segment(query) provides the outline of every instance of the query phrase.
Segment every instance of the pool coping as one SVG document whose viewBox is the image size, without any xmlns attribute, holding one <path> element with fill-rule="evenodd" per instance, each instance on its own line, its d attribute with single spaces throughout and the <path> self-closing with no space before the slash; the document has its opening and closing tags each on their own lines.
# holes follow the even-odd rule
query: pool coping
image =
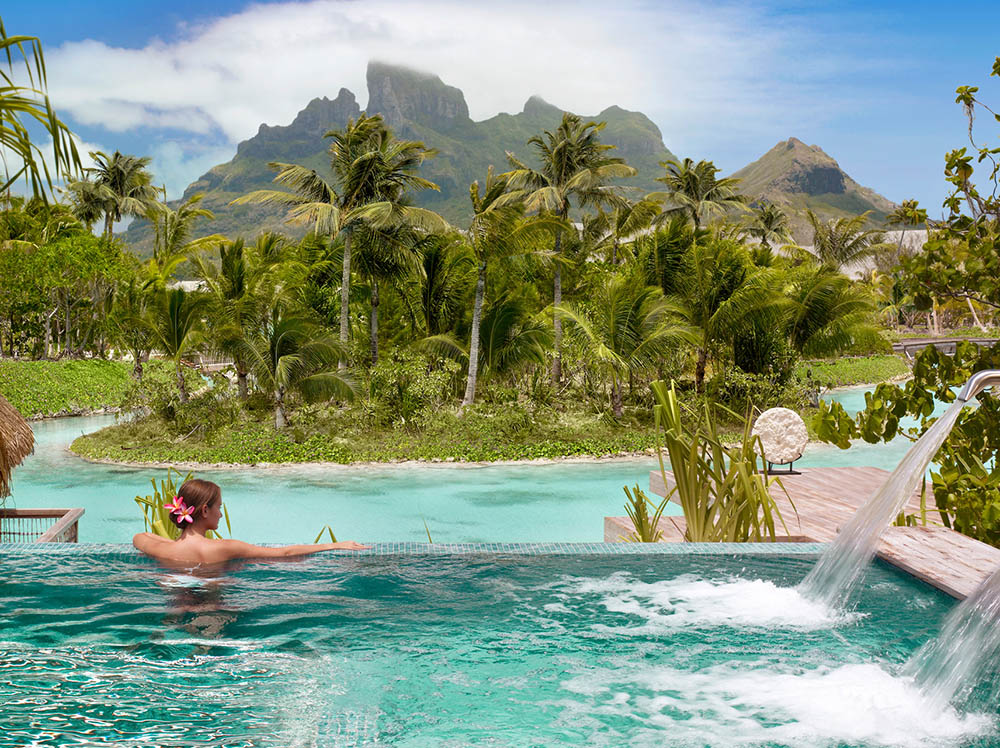
<svg viewBox="0 0 1000 748">
<path fill-rule="evenodd" d="M 513 555 L 528 556 L 551 555 L 644 555 L 667 556 L 707 555 L 748 556 L 819 556 L 829 544 L 823 543 L 571 543 L 426 543 L 406 542 L 373 542 L 370 549 L 362 551 L 336 550 L 323 553 L 349 556 L 434 555 Z M 0 543 L 0 555 L 70 555 L 81 554 L 94 555 L 137 556 L 141 553 L 129 544 L 83 543 Z"/>
</svg>

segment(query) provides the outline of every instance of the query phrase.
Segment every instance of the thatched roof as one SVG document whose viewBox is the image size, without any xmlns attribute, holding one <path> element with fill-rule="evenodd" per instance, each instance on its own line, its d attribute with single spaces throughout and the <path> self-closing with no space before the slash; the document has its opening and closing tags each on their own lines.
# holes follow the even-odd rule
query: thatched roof
<svg viewBox="0 0 1000 748">
<path fill-rule="evenodd" d="M 33 452 L 34 446 L 34 438 L 32 429 L 26 420 L 7 400 L 0 396 L 0 499 L 10 495 L 10 480 L 12 470 L 23 461 L 25 457 Z"/>
</svg>

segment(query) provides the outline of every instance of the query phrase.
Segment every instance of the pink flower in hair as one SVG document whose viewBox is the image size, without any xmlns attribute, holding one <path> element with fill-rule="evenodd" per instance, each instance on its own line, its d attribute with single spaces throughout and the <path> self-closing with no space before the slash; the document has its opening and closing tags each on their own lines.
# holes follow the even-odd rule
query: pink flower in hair
<svg viewBox="0 0 1000 748">
<path fill-rule="evenodd" d="M 176 517 L 176 521 L 180 526 L 185 520 L 189 523 L 193 523 L 192 515 L 195 507 L 189 506 L 184 506 L 182 503 L 180 510 L 173 513 Z"/>
<path fill-rule="evenodd" d="M 172 514 L 178 513 L 186 508 L 183 498 L 178 495 L 174 495 L 172 503 L 165 503 L 163 507 Z"/>
</svg>

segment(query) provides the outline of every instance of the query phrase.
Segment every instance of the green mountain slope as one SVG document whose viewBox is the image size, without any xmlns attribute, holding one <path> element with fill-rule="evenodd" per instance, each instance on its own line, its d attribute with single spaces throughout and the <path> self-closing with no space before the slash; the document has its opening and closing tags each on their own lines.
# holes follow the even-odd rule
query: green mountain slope
<svg viewBox="0 0 1000 748">
<path fill-rule="evenodd" d="M 463 93 L 432 75 L 372 61 L 367 69 L 368 113 L 380 113 L 400 137 L 420 140 L 439 153 L 423 165 L 421 174 L 439 185 L 440 192 L 424 191 L 416 195 L 415 203 L 439 212 L 460 227 L 469 219 L 468 185 L 475 179 L 483 180 L 491 163 L 499 170 L 507 169 L 506 151 L 512 151 L 523 160 L 532 161 L 533 155 L 526 145 L 527 138 L 557 126 L 564 111 L 534 96 L 527 101 L 522 112 L 513 115 L 503 113 L 481 122 L 471 120 Z M 254 189 L 271 188 L 274 172 L 266 166 L 269 161 L 295 162 L 310 166 L 329 176 L 326 131 L 342 127 L 361 112 L 353 93 L 343 88 L 335 99 L 314 98 L 287 127 L 262 124 L 254 137 L 240 143 L 232 161 L 214 167 L 187 188 L 183 196 L 204 193 L 203 205 L 214 212 L 217 220 L 202 223 L 199 232 L 251 237 L 263 229 L 303 234 L 304 228 L 285 225 L 285 212 L 275 207 L 229 206 L 230 201 Z M 638 177 L 628 181 L 639 195 L 659 188 L 655 178 L 663 172 L 658 162 L 674 157 L 664 146 L 659 128 L 643 114 L 613 106 L 587 119 L 606 122 L 601 141 L 617 146 L 616 153 L 640 171 Z M 138 221 L 128 228 L 127 239 L 141 253 L 150 251 L 151 231 L 148 222 Z"/>
<path fill-rule="evenodd" d="M 869 188 L 860 185 L 843 172 L 838 163 L 818 146 L 808 145 L 793 137 L 776 145 L 759 159 L 731 175 L 741 179 L 740 191 L 753 199 L 764 198 L 782 207 L 788 215 L 793 234 L 799 242 L 810 244 L 812 240 L 812 231 L 805 216 L 807 208 L 825 219 L 856 215 L 868 210 L 873 211 L 871 218 L 872 222 L 881 222 L 894 207 L 893 203 Z"/>
</svg>

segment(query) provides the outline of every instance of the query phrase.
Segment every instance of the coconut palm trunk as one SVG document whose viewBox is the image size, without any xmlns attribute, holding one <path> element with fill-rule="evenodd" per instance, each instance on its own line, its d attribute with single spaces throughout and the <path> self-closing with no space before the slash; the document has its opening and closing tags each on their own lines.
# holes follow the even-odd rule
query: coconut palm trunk
<svg viewBox="0 0 1000 748">
<path fill-rule="evenodd" d="M 339 340 L 346 347 L 349 331 L 349 296 L 351 264 L 351 250 L 352 238 L 350 232 L 345 232 L 344 241 L 341 298 L 341 306 Z M 344 370 L 347 366 L 347 360 L 341 359 L 338 364 L 338 369 Z"/>
<path fill-rule="evenodd" d="M 707 349 L 703 347 L 698 349 L 698 355 L 696 364 L 695 377 L 696 391 L 698 394 L 702 394 L 704 390 L 704 382 L 707 360 Z"/>
<path fill-rule="evenodd" d="M 287 418 L 284 406 L 284 402 L 285 388 L 278 386 L 275 391 L 275 430 L 282 430 L 287 424 Z"/>
<path fill-rule="evenodd" d="M 966 297 L 967 304 L 970 311 L 972 315 L 974 323 L 982 332 L 986 333 L 988 331 L 984 324 L 980 320 L 972 302 L 970 298 Z"/>
<path fill-rule="evenodd" d="M 612 384 L 612 406 L 614 417 L 620 419 L 623 414 L 623 401 L 620 382 L 618 376 L 615 374 Z"/>
<path fill-rule="evenodd" d="M 370 342 L 371 364 L 374 367 L 378 362 L 378 315 L 379 299 L 378 284 L 377 280 L 372 279 L 371 288 L 371 308 L 370 331 Z"/>
<path fill-rule="evenodd" d="M 176 375 L 179 392 L 179 399 L 182 404 L 187 403 L 189 398 L 183 373 L 182 366 L 179 356 L 175 363 Z"/>
<path fill-rule="evenodd" d="M 474 401 L 477 381 L 480 340 L 480 333 L 481 315 L 484 296 L 486 269 L 486 262 L 481 262 L 479 269 L 474 306 L 470 346 L 467 385 L 462 405 L 463 408 L 471 405 Z"/>
<path fill-rule="evenodd" d="M 239 367 L 237 369 L 237 379 L 239 396 L 241 400 L 248 400 L 248 372 Z"/>
<path fill-rule="evenodd" d="M 557 387 L 561 380 L 561 356 L 562 324 L 558 313 L 554 318 L 554 339 L 553 337 L 555 355 L 552 365 L 552 384 Z M 558 260 L 561 244 L 561 231 L 556 232 L 554 251 L 556 262 L 554 276 L 554 306 L 558 309 L 562 301 L 561 268 Z"/>
</svg>

